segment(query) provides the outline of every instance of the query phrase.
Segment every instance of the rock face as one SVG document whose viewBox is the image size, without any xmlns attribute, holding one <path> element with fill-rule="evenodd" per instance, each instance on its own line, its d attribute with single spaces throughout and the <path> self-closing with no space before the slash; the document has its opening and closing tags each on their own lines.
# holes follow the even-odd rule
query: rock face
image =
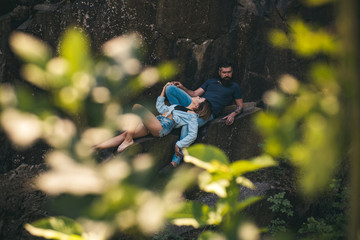
<svg viewBox="0 0 360 240">
<path fill-rule="evenodd" d="M 202 136 L 200 141 L 203 143 L 213 145 L 223 150 L 226 154 L 231 162 L 242 159 L 249 159 L 253 157 L 257 156 L 261 154 L 261 150 L 259 145 L 262 140 L 254 128 L 253 123 L 253 118 L 256 113 L 262 109 L 252 106 L 248 106 L 245 102 L 244 110 L 242 114 L 237 117 L 237 121 L 234 122 L 234 124 L 229 126 L 225 124 L 225 121 L 220 118 L 218 118 L 211 122 L 206 130 L 206 135 Z"/>
<path fill-rule="evenodd" d="M 44 193 L 40 191 L 35 191 L 29 183 L 32 178 L 44 171 L 46 167 L 45 164 L 32 165 L 23 163 L 15 169 L 0 175 L 0 191 L 1 189 L 0 200 L 1 207 L 0 212 L 0 239 L 15 239 L 28 240 L 38 239 L 28 233 L 23 226 L 25 224 L 43 217 L 47 216 L 47 212 L 45 208 L 47 199 Z"/>
</svg>

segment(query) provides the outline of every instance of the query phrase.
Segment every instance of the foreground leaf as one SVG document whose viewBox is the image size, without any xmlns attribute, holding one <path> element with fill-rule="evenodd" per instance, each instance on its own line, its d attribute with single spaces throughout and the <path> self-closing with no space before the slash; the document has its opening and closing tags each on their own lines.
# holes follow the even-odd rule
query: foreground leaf
<svg viewBox="0 0 360 240">
<path fill-rule="evenodd" d="M 199 167 L 207 170 L 211 172 L 219 170 L 228 171 L 229 161 L 227 157 L 223 151 L 218 148 L 214 146 L 202 144 L 197 144 L 184 150 L 184 161 L 191 163 Z"/>
<path fill-rule="evenodd" d="M 26 34 L 22 32 L 14 32 L 10 37 L 10 45 L 13 51 L 23 60 L 28 63 L 32 63 L 41 67 L 43 67 L 50 58 L 52 53 L 50 46 L 44 42 L 33 36 L 29 34 Z"/>
<path fill-rule="evenodd" d="M 219 196 L 223 198 L 227 196 L 226 188 L 230 185 L 230 181 L 228 179 L 224 178 L 217 178 L 216 175 L 208 173 L 209 172 L 202 172 L 199 176 L 199 185 L 201 189 L 205 191 L 210 193 L 214 193 Z"/>
<path fill-rule="evenodd" d="M 30 232 L 32 235 L 46 238 L 47 239 L 70 240 L 81 240 L 85 239 L 81 236 L 83 232 L 81 225 L 75 221 L 66 217 L 49 217 L 51 218 L 46 218 L 36 221 L 31 224 L 26 224 L 25 226 L 26 230 Z"/>
<path fill-rule="evenodd" d="M 172 219 L 172 221 L 175 225 L 184 226 L 192 226 L 196 228 L 207 225 L 208 217 L 208 215 L 210 211 L 211 210 L 209 206 L 196 202 L 191 201 L 187 201 L 184 205 L 183 208 L 176 212 L 177 213 L 172 213 L 171 216 L 168 216 L 169 219 Z"/>
<path fill-rule="evenodd" d="M 201 234 L 198 239 L 201 240 L 225 240 L 227 239 L 224 235 L 217 233 L 209 231 L 206 231 L 202 233 Z"/>
<path fill-rule="evenodd" d="M 277 163 L 271 157 L 267 155 L 263 155 L 255 158 L 249 161 L 250 160 L 243 160 L 237 161 L 231 164 L 231 168 L 233 176 L 238 176 L 248 172 L 259 170 L 259 169 L 269 167 L 276 166 Z"/>
<path fill-rule="evenodd" d="M 260 196 L 252 196 L 237 204 L 236 209 L 236 211 L 240 211 L 254 203 L 262 199 L 262 197 Z"/>
</svg>

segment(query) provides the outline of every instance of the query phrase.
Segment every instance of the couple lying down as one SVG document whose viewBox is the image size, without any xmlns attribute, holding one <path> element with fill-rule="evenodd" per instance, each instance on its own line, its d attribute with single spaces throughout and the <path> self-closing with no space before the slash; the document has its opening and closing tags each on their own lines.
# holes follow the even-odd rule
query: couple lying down
<svg viewBox="0 0 360 240">
<path fill-rule="evenodd" d="M 146 135 L 150 134 L 156 137 L 162 137 L 167 135 L 171 132 L 173 128 L 179 128 L 187 125 L 188 131 L 187 135 L 175 143 L 175 155 L 179 156 L 183 155 L 181 149 L 189 146 L 196 140 L 198 129 L 198 118 L 201 118 L 205 120 L 209 119 L 211 115 L 211 105 L 209 101 L 202 97 L 192 97 L 190 105 L 185 107 L 180 105 L 173 105 L 169 106 L 165 104 L 165 93 L 166 89 L 169 85 L 173 85 L 173 83 L 167 83 L 163 88 L 161 93 L 156 102 L 156 109 L 162 115 L 155 115 L 141 105 L 137 104 L 133 106 L 133 111 L 141 111 L 143 114 L 142 122 L 136 123 L 132 129 L 128 129 L 121 134 L 95 146 L 94 149 L 97 150 L 118 146 L 117 151 L 121 152 L 134 143 L 134 139 L 146 136 Z M 170 163 L 175 167 L 179 164 L 173 161 Z"/>
</svg>

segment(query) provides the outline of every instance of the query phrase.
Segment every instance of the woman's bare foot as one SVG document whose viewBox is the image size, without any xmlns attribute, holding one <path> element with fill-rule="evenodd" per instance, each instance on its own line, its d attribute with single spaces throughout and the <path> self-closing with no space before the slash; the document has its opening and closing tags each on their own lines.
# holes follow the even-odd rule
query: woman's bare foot
<svg viewBox="0 0 360 240">
<path fill-rule="evenodd" d="M 118 147 L 117 152 L 119 152 L 119 153 L 125 150 L 125 149 L 133 144 L 134 144 L 134 143 L 133 139 L 129 140 L 125 139 L 122 144 Z"/>
</svg>

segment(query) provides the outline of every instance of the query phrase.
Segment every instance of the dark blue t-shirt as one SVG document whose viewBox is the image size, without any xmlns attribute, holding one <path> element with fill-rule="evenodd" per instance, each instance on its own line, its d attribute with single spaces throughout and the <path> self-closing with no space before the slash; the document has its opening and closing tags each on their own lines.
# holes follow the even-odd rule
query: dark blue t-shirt
<svg viewBox="0 0 360 240">
<path fill-rule="evenodd" d="M 212 113 L 216 116 L 222 111 L 224 107 L 231 104 L 233 100 L 242 98 L 242 95 L 240 87 L 237 83 L 232 82 L 232 85 L 228 87 L 223 86 L 217 79 L 209 79 L 201 85 L 201 88 L 205 90 L 205 93 L 201 96 L 205 98 L 211 103 L 212 107 Z"/>
</svg>

